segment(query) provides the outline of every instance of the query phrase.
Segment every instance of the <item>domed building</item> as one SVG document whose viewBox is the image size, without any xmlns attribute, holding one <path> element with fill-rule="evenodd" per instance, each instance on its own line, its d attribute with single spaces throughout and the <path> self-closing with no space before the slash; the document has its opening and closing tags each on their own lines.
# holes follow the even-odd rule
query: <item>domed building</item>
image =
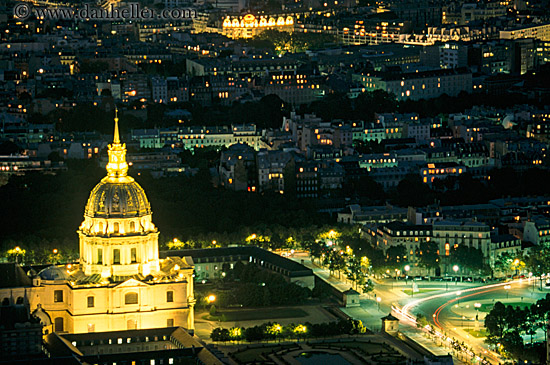
<svg viewBox="0 0 550 365">
<path fill-rule="evenodd" d="M 108 146 L 109 161 L 106 167 L 107 175 L 93 189 L 84 210 L 84 219 L 77 232 L 79 237 L 80 263 L 72 265 L 53 265 L 33 274 L 31 280 L 27 280 L 24 285 L 0 290 L 0 299 L 10 303 L 20 297 L 28 299 L 31 310 L 41 308 L 51 319 L 54 332 L 83 333 L 180 326 L 194 331 L 193 260 L 189 257 L 169 257 L 160 261 L 158 249 L 158 230 L 152 221 L 152 211 L 144 190 L 128 173 L 125 144 L 121 143 L 118 130 L 118 118 L 115 118 L 114 142 Z M 18 265 L 15 270 L 22 270 Z"/>
</svg>

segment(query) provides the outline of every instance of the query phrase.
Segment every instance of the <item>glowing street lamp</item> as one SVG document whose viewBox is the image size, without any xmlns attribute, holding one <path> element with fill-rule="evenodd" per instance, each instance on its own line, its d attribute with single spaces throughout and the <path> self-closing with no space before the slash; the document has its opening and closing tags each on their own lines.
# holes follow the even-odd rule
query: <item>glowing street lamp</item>
<svg viewBox="0 0 550 365">
<path fill-rule="evenodd" d="M 382 299 L 380 298 L 382 297 L 377 297 L 376 300 L 378 305 L 378 309 L 380 312 L 380 303 Z"/>
<path fill-rule="evenodd" d="M 404 268 L 404 269 L 406 272 L 406 285 L 407 283 L 408 275 L 409 269 L 410 271 L 410 266 L 408 265 L 407 264 Z"/>
<path fill-rule="evenodd" d="M 454 273 L 455 271 L 455 275 L 456 277 L 458 270 L 459 272 L 459 267 L 458 265 L 454 265 L 453 268 Z M 455 280 L 455 285 L 457 285 L 458 279 L 456 282 Z"/>
<path fill-rule="evenodd" d="M 215 301 L 216 300 L 216 296 L 212 294 L 210 295 L 206 298 L 209 304 Z"/>
</svg>

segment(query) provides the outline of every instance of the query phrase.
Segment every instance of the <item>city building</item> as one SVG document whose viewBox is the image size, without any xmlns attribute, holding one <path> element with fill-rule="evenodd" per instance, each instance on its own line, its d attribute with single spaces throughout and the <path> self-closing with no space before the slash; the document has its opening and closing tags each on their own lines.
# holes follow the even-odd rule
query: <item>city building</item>
<svg viewBox="0 0 550 365">
<path fill-rule="evenodd" d="M 472 73 L 467 69 L 461 68 L 430 71 L 414 72 L 403 73 L 399 72 L 395 73 L 391 72 L 374 73 L 363 75 L 359 80 L 368 91 L 381 90 L 395 94 L 398 100 L 410 99 L 414 100 L 435 98 L 444 94 L 451 96 L 457 96 L 461 92 L 466 92 L 471 93 L 473 89 L 472 78 Z"/>
<path fill-rule="evenodd" d="M 243 16 L 227 16 L 223 21 L 221 31 L 222 34 L 230 38 L 251 38 L 262 33 L 263 31 L 271 29 L 280 31 L 293 32 L 295 20 L 292 16 L 279 15 L 261 16 L 255 16 L 249 13 Z"/>
<path fill-rule="evenodd" d="M 500 39 L 514 39 L 531 38 L 546 42 L 550 41 L 550 22 L 545 24 L 540 24 L 530 25 L 504 30 L 500 30 Z"/>
</svg>

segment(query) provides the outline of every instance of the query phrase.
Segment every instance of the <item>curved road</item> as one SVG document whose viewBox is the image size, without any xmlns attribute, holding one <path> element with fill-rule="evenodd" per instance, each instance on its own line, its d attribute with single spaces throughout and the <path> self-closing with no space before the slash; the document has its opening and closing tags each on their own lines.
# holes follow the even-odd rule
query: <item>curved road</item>
<svg viewBox="0 0 550 365">
<path fill-rule="evenodd" d="M 475 354 L 486 358 L 489 362 L 497 364 L 501 363 L 500 356 L 489 349 L 487 344 L 483 343 L 483 338 L 475 338 L 462 329 L 466 328 L 473 328 L 475 324 L 475 315 L 479 314 L 479 329 L 484 327 L 483 319 L 486 313 L 478 312 L 474 307 L 474 302 L 491 303 L 498 301 L 507 302 L 518 302 L 523 301 L 530 303 L 538 299 L 543 295 L 539 292 L 531 292 L 531 285 L 529 280 L 523 280 L 482 286 L 424 297 L 403 306 L 402 311 L 403 316 L 420 313 L 424 314 L 442 337 L 451 337 L 465 344 L 473 350 Z"/>
</svg>

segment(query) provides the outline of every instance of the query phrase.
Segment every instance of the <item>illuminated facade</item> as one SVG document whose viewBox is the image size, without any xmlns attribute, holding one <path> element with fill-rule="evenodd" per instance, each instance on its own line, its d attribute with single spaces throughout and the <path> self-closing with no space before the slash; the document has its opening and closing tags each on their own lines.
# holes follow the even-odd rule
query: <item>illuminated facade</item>
<svg viewBox="0 0 550 365">
<path fill-rule="evenodd" d="M 82 333 L 181 326 L 190 330 L 194 329 L 193 263 L 190 257 L 168 257 L 160 261 L 158 249 L 158 230 L 152 222 L 151 208 L 144 191 L 134 179 L 127 175 L 126 146 L 120 142 L 118 130 L 118 118 L 115 118 L 115 130 L 113 143 L 109 145 L 108 153 L 107 176 L 92 190 L 85 209 L 83 222 L 78 230 L 80 245 L 80 264 L 52 265 L 37 274 L 31 270 L 27 275 L 32 279 L 32 285 L 0 290 L 0 299 L 10 301 L 26 297 L 32 310 L 41 306 L 49 316 L 55 332 Z"/>
<path fill-rule="evenodd" d="M 292 32 L 294 28 L 295 19 L 291 16 L 266 16 L 255 17 L 253 14 L 249 14 L 242 16 L 227 16 L 223 21 L 222 30 L 222 34 L 230 38 L 251 38 L 259 34 L 265 30 L 274 29 L 281 31 Z"/>
</svg>

